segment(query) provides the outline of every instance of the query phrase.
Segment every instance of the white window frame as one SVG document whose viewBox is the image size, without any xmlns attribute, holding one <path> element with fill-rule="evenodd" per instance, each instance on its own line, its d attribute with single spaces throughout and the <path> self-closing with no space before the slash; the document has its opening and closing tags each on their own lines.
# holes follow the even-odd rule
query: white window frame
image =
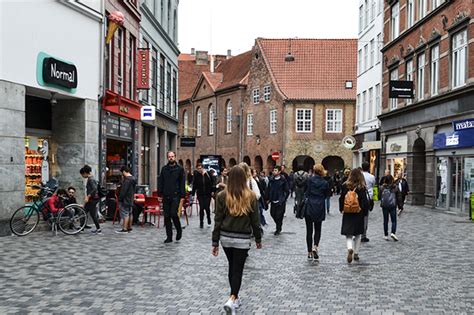
<svg viewBox="0 0 474 315">
<path fill-rule="evenodd" d="M 413 27 L 415 16 L 415 5 L 414 0 L 407 0 L 407 28 L 410 28 L 412 25 Z"/>
<path fill-rule="evenodd" d="M 389 108 L 390 110 L 394 110 L 397 109 L 398 105 L 398 99 L 396 98 L 389 98 L 389 104 L 390 102 Z M 398 68 L 394 68 L 394 69 L 390 71 L 390 80 L 398 80 L 399 78 L 398 72 Z"/>
<path fill-rule="evenodd" d="M 226 106 L 226 133 L 232 133 L 232 104 L 229 100 Z"/>
<path fill-rule="evenodd" d="M 342 133 L 343 129 L 343 110 L 341 109 L 326 109 L 326 133 Z M 334 118 L 330 119 L 329 118 L 329 113 L 332 112 Z M 329 126 L 331 122 L 333 127 L 331 131 L 329 127 Z M 335 113 L 340 113 L 340 119 L 337 118 L 337 114 Z M 339 127 L 339 128 L 336 127 L 340 126 Z"/>
<path fill-rule="evenodd" d="M 211 104 L 209 107 L 209 112 L 208 117 L 209 121 L 208 122 L 208 126 L 209 130 L 208 131 L 209 135 L 214 135 L 215 118 L 214 105 Z"/>
<path fill-rule="evenodd" d="M 406 81 L 413 81 L 413 59 L 409 59 L 411 60 L 406 61 Z M 412 104 L 413 99 L 409 98 L 407 99 L 406 100 L 406 104 L 408 105 Z"/>
<path fill-rule="evenodd" d="M 270 134 L 274 134 L 277 133 L 277 110 L 270 110 Z"/>
<path fill-rule="evenodd" d="M 197 109 L 196 118 L 196 135 L 197 137 L 201 137 L 202 133 L 202 113 L 201 108 L 199 108 Z"/>
<path fill-rule="evenodd" d="M 365 122 L 367 120 L 366 116 L 367 110 L 367 91 L 363 91 L 362 95 L 362 99 L 361 116 L 361 122 Z"/>
<path fill-rule="evenodd" d="M 298 133 L 311 133 L 312 131 L 312 127 L 313 111 L 312 109 L 298 108 L 297 108 L 295 112 L 295 131 Z M 299 117 L 300 115 L 301 113 L 301 118 Z M 309 114 L 309 117 L 306 115 Z"/>
<path fill-rule="evenodd" d="M 264 85 L 264 100 L 265 102 L 269 102 L 271 99 L 271 87 L 270 85 L 266 85 L 265 87 Z"/>
<path fill-rule="evenodd" d="M 381 112 L 381 93 L 380 84 L 377 84 L 375 88 L 375 100 L 376 112 L 375 110 L 377 117 Z"/>
<path fill-rule="evenodd" d="M 362 49 L 359 49 L 358 52 L 358 72 L 360 75 L 363 71 L 363 67 L 361 66 L 363 66 L 362 61 L 363 61 L 362 56 Z"/>
<path fill-rule="evenodd" d="M 365 5 L 365 12 L 364 17 L 365 15 L 364 22 L 364 28 L 367 28 L 369 23 L 368 24 L 369 20 L 369 12 L 370 6 L 369 8 L 368 0 L 365 0 L 364 7 Z"/>
<path fill-rule="evenodd" d="M 362 4 L 359 8 L 359 32 L 362 32 L 363 28 L 363 13 L 364 15 L 363 6 Z"/>
<path fill-rule="evenodd" d="M 252 92 L 253 98 L 253 104 L 259 104 L 260 102 L 260 89 L 258 88 L 254 88 Z"/>
<path fill-rule="evenodd" d="M 440 6 L 443 1 L 444 0 L 431 0 L 431 10 L 433 10 L 437 8 L 439 6 Z"/>
<path fill-rule="evenodd" d="M 188 136 L 189 134 L 189 114 L 187 110 L 185 110 L 183 114 L 183 132 L 184 136 Z"/>
<path fill-rule="evenodd" d="M 417 56 L 417 86 L 416 84 L 417 88 L 416 87 L 417 93 L 417 100 L 420 100 L 419 101 L 424 99 L 425 76 L 425 64 L 426 62 L 425 53 L 421 53 L 421 54 Z"/>
<path fill-rule="evenodd" d="M 377 46 L 378 48 L 376 54 L 376 63 L 377 63 L 381 62 L 382 56 L 381 49 L 383 45 L 383 42 L 382 33 L 379 33 L 377 36 L 376 40 L 377 42 Z"/>
<path fill-rule="evenodd" d="M 373 105 L 373 89 L 371 86 L 368 91 L 368 118 L 369 120 L 373 118 L 373 112 L 374 114 Z"/>
<path fill-rule="evenodd" d="M 427 0 L 417 0 L 417 20 L 421 20 L 423 18 L 427 15 Z"/>
<path fill-rule="evenodd" d="M 452 49 L 451 58 L 451 74 L 452 78 L 451 81 L 453 89 L 466 85 L 466 70 L 468 65 L 468 61 L 467 57 L 468 55 L 467 48 L 468 50 L 467 37 L 467 28 L 457 33 L 452 36 L 451 45 Z"/>
<path fill-rule="evenodd" d="M 368 56 L 368 45 L 367 43 L 364 47 L 364 71 L 366 71 L 369 67 L 368 61 L 369 63 Z"/>
<path fill-rule="evenodd" d="M 373 67 L 375 63 L 375 41 L 373 38 L 370 42 L 370 67 Z"/>
<path fill-rule="evenodd" d="M 439 91 L 439 45 L 434 45 L 436 46 L 431 47 L 431 51 L 430 56 L 431 60 L 430 67 L 430 92 L 431 96 L 435 96 L 438 95 Z"/>
<path fill-rule="evenodd" d="M 375 18 L 375 8 L 376 6 L 375 1 L 377 0 L 371 0 L 371 20 L 372 22 Z"/>
<path fill-rule="evenodd" d="M 247 136 L 253 136 L 253 125 L 254 127 L 253 113 L 248 113 L 247 116 Z"/>
<path fill-rule="evenodd" d="M 356 122 L 358 123 L 362 122 L 360 120 L 360 114 L 361 102 L 360 104 L 361 100 L 361 95 L 359 94 L 357 94 L 356 103 Z"/>
<path fill-rule="evenodd" d="M 381 14 L 383 11 L 383 1 L 385 0 L 377 0 L 378 4 L 377 2 L 378 10 L 378 14 Z"/>
<path fill-rule="evenodd" d="M 396 39 L 399 35 L 400 27 L 400 20 L 399 22 L 400 17 L 399 2 L 396 2 L 395 4 L 391 6 L 390 11 L 391 9 L 390 20 L 390 39 L 392 40 Z"/>
</svg>

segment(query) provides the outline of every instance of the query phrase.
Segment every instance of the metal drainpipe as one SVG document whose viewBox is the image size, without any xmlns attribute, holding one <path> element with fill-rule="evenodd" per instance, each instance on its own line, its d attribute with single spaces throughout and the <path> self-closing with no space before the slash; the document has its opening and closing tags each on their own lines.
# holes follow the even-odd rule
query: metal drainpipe
<svg viewBox="0 0 474 315">
<path fill-rule="evenodd" d="M 214 138 L 215 150 L 214 155 L 217 155 L 218 138 L 218 134 L 217 130 L 218 130 L 217 126 L 218 120 L 218 111 L 217 98 L 217 94 L 215 97 L 215 102 L 214 107 L 215 105 L 214 118 L 214 122 L 213 124 L 214 128 L 213 132 L 214 134 Z"/>
</svg>

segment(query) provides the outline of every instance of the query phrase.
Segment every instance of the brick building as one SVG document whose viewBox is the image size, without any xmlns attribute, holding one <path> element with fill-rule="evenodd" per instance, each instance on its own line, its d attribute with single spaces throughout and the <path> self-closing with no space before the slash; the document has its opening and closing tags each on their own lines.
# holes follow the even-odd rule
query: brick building
<svg viewBox="0 0 474 315">
<path fill-rule="evenodd" d="M 251 54 L 252 59 L 244 108 L 245 133 L 243 139 L 243 160 L 260 170 L 270 171 L 275 163 L 271 157 L 272 152 L 280 152 L 280 159 L 276 162 L 294 169 L 300 165 L 307 169 L 316 163 L 322 163 L 331 173 L 352 165 L 352 152 L 342 147 L 341 142 L 344 136 L 351 134 L 355 119 L 357 40 L 281 39 L 269 39 L 257 38 Z"/>
<path fill-rule="evenodd" d="M 196 137 L 196 148 L 178 147 L 178 160 L 189 170 L 197 163 L 201 155 L 222 155 L 221 165 L 233 165 L 242 160 L 241 151 L 242 136 L 241 117 L 246 90 L 247 79 L 251 60 L 250 51 L 231 58 L 229 51 L 227 56 L 208 56 L 207 52 L 197 51 L 190 55 L 180 54 L 179 61 L 180 80 L 179 85 L 179 103 L 180 137 Z"/>
<path fill-rule="evenodd" d="M 474 55 L 474 24 L 473 13 L 474 5 L 471 0 L 420 0 L 390 0 L 385 2 L 384 36 L 383 99 L 383 110 L 381 116 L 382 164 L 393 173 L 404 172 L 412 189 L 407 200 L 413 204 L 424 204 L 428 206 L 465 212 L 469 210 L 469 198 L 474 192 Z M 413 81 L 414 99 L 388 98 L 390 80 Z"/>
</svg>

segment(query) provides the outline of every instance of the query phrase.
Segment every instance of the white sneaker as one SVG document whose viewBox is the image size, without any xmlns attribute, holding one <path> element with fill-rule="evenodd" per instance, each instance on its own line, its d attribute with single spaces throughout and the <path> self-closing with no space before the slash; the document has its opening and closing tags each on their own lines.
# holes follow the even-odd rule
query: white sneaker
<svg viewBox="0 0 474 315">
<path fill-rule="evenodd" d="M 389 241 L 389 240 L 388 236 L 383 236 L 383 239 L 387 241 Z"/>
<path fill-rule="evenodd" d="M 234 300 L 234 308 L 237 309 L 242 305 L 241 300 L 238 298 Z"/>
<path fill-rule="evenodd" d="M 233 301 L 230 297 L 227 302 L 223 305 L 225 306 L 223 307 L 227 315 L 228 314 L 235 314 L 235 308 L 236 310 L 234 303 L 234 299 Z"/>
<path fill-rule="evenodd" d="M 398 241 L 398 240 L 397 236 L 393 233 L 391 233 L 391 237 L 394 241 Z"/>
</svg>

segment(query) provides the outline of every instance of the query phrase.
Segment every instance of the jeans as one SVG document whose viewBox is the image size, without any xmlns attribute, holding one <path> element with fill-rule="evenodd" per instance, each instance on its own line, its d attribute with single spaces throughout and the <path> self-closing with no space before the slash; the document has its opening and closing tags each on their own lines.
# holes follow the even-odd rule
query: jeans
<svg viewBox="0 0 474 315">
<path fill-rule="evenodd" d="M 200 223 L 203 224 L 204 220 L 204 211 L 205 211 L 207 216 L 207 220 L 208 224 L 211 224 L 210 210 L 211 196 L 205 195 L 199 196 L 198 194 L 198 199 L 200 210 Z"/>
<path fill-rule="evenodd" d="M 329 213 L 330 209 L 330 202 L 331 198 L 330 196 L 326 197 L 325 202 L 325 204 L 327 213 Z"/>
<path fill-rule="evenodd" d="M 177 235 L 180 236 L 182 232 L 181 224 L 178 215 L 180 199 L 178 195 L 174 197 L 163 197 L 163 204 L 164 220 L 166 231 L 167 239 L 170 240 L 172 239 L 172 220 L 177 231 Z"/>
<path fill-rule="evenodd" d="M 276 231 L 280 233 L 282 229 L 282 225 L 285 211 L 285 204 L 275 203 L 271 203 L 271 206 L 270 213 L 276 225 Z"/>
<path fill-rule="evenodd" d="M 85 212 L 90 214 L 90 215 L 92 218 L 95 225 L 96 229 L 100 229 L 100 227 L 98 217 L 98 213 L 97 203 L 99 202 L 98 198 L 97 200 L 92 200 L 88 202 L 84 205 Z M 81 226 L 83 223 L 84 222 L 81 222 Z"/>
<path fill-rule="evenodd" d="M 228 278 L 231 289 L 231 294 L 237 298 L 240 290 L 244 267 L 246 259 L 248 255 L 248 249 L 240 249 L 228 247 L 224 247 L 224 251 L 228 261 L 229 265 L 228 274 Z"/>
<path fill-rule="evenodd" d="M 349 250 L 353 249 L 354 253 L 356 254 L 360 253 L 359 252 L 361 241 L 361 235 L 359 235 L 353 236 L 349 235 L 347 236 L 346 237 L 347 249 Z"/>
<path fill-rule="evenodd" d="M 391 229 L 391 233 L 395 234 L 396 232 L 397 222 L 396 207 L 392 208 L 382 208 L 383 212 L 383 216 L 384 222 L 383 221 L 384 229 L 384 235 L 387 236 L 388 236 L 388 224 L 389 216 L 390 214 L 390 219 L 392 224 Z"/>
<path fill-rule="evenodd" d="M 362 238 L 366 238 L 367 234 L 368 224 L 369 212 L 367 212 L 367 213 L 364 217 L 364 233 L 362 234 Z"/>
<path fill-rule="evenodd" d="M 263 207 L 260 203 L 259 201 L 259 206 L 260 218 L 260 222 L 261 226 L 263 226 L 267 225 L 266 220 L 264 215 L 264 211 Z"/>
<path fill-rule="evenodd" d="M 321 221 L 317 222 L 312 221 L 309 217 L 305 217 L 306 227 L 306 239 L 308 252 L 311 252 L 313 248 L 313 243 L 316 248 L 319 246 L 321 235 L 322 222 Z M 313 241 L 313 225 L 314 227 L 314 244 Z"/>
</svg>

